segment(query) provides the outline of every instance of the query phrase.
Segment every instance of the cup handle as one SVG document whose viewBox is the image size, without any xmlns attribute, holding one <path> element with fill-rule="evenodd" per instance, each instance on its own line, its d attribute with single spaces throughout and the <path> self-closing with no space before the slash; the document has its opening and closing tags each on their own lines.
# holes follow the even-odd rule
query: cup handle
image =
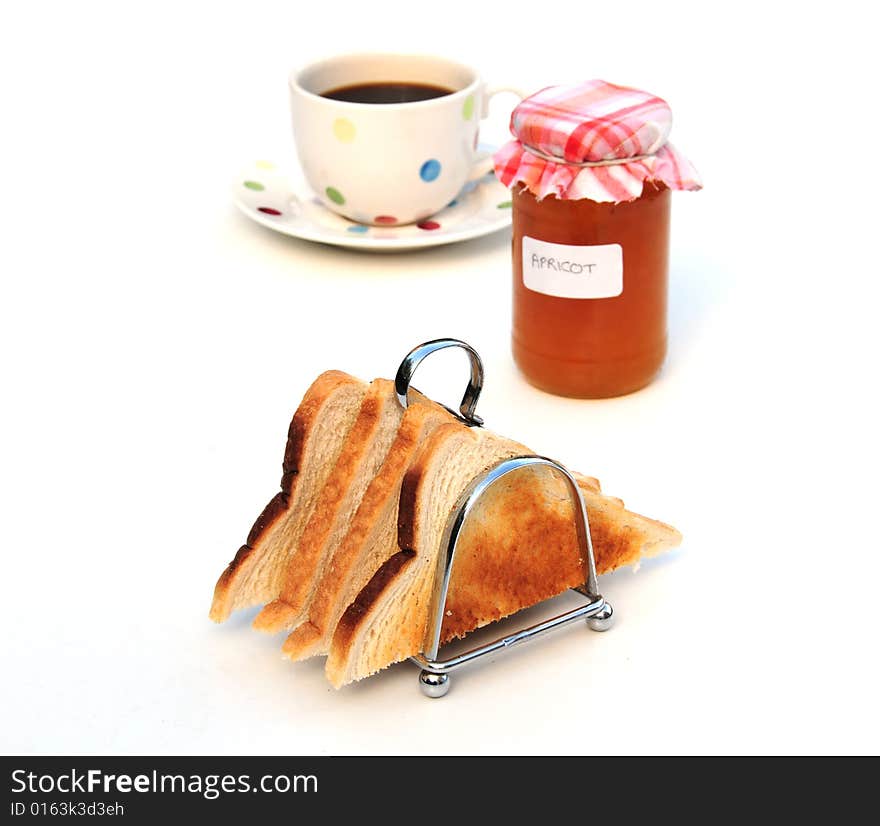
<svg viewBox="0 0 880 826">
<path fill-rule="evenodd" d="M 485 119 L 489 113 L 489 107 L 491 99 L 496 95 L 500 93 L 510 93 L 516 96 L 521 100 L 527 96 L 520 88 L 512 86 L 491 86 L 486 89 L 483 96 L 483 101 L 481 115 L 481 119 Z"/>
<path fill-rule="evenodd" d="M 488 117 L 490 101 L 496 95 L 500 93 L 510 93 L 515 95 L 521 100 L 527 95 L 521 90 L 512 86 L 493 86 L 487 88 L 482 97 L 482 103 L 480 115 L 481 120 Z M 477 153 L 470 173 L 467 180 L 471 182 L 478 180 L 493 170 L 494 166 L 492 153 L 483 151 Z"/>
</svg>

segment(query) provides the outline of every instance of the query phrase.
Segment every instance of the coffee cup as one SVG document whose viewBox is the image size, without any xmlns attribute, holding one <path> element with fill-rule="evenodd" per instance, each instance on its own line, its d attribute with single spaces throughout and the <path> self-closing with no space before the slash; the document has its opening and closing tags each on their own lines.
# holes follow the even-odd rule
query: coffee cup
<svg viewBox="0 0 880 826">
<path fill-rule="evenodd" d="M 293 71 L 289 79 L 291 112 L 296 149 L 305 178 L 325 207 L 361 224 L 396 225 L 421 221 L 442 209 L 453 200 L 465 184 L 486 174 L 493 167 L 490 155 L 477 151 L 480 120 L 487 116 L 490 98 L 499 92 L 513 89 L 489 89 L 474 69 L 450 60 L 432 56 L 370 53 L 345 55 L 326 59 Z"/>
</svg>

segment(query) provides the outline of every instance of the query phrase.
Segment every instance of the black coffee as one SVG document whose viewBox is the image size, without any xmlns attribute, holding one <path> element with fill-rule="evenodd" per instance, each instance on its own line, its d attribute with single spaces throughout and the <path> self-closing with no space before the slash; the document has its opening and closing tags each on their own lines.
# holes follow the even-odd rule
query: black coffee
<svg viewBox="0 0 880 826">
<path fill-rule="evenodd" d="M 451 94 L 454 90 L 441 86 L 429 84 L 402 82 L 376 82 L 349 85 L 336 88 L 322 93 L 323 97 L 341 101 L 370 104 L 392 104 L 414 102 L 429 100 Z"/>
</svg>

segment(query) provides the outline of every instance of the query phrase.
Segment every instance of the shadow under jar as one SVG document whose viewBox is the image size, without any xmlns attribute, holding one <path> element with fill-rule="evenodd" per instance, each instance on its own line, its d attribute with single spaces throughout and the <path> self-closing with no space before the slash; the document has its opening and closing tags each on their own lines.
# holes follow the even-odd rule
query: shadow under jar
<svg viewBox="0 0 880 826">
<path fill-rule="evenodd" d="M 662 183 L 646 182 L 640 198 L 619 203 L 560 199 L 551 195 L 539 201 L 522 183 L 513 188 L 513 356 L 519 368 L 530 383 L 553 394 L 573 397 L 596 398 L 619 396 L 645 387 L 661 369 L 666 353 L 670 190 Z M 565 246 L 604 247 L 619 245 L 622 256 L 623 288 L 619 295 L 601 298 L 572 298 L 547 294 L 527 287 L 523 275 L 523 237 Z M 566 266 L 564 252 L 549 266 Z"/>
</svg>

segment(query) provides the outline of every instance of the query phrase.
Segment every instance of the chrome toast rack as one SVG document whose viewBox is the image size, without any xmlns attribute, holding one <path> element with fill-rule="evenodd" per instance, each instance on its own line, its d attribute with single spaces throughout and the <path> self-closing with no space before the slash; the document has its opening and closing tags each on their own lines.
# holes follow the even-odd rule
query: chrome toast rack
<svg viewBox="0 0 880 826">
<path fill-rule="evenodd" d="M 575 479 L 567 469 L 553 460 L 538 455 L 524 455 L 499 462 L 479 475 L 461 495 L 448 520 L 441 543 L 446 550 L 439 560 L 426 640 L 426 650 L 410 659 L 421 668 L 419 680 L 423 693 L 430 698 L 442 698 L 449 690 L 451 673 L 485 656 L 509 649 L 580 619 L 585 619 L 589 628 L 595 631 L 607 631 L 613 623 L 613 608 L 598 592 L 594 554 L 585 502 Z M 586 603 L 574 609 L 445 660 L 439 659 L 442 625 L 446 610 L 446 601 L 460 535 L 467 518 L 485 492 L 496 482 L 511 473 L 536 465 L 545 466 L 562 476 L 575 506 L 576 529 L 584 561 L 584 585 L 574 589 L 586 598 Z M 467 426 L 480 427 L 484 423 L 474 412 L 483 384 L 483 366 L 479 355 L 471 346 L 460 340 L 446 338 L 426 342 L 413 349 L 402 361 L 395 378 L 395 390 L 400 404 L 406 409 L 411 379 L 419 364 L 429 355 L 441 349 L 459 347 L 466 351 L 470 360 L 470 378 L 458 411 L 445 408 Z"/>
</svg>

